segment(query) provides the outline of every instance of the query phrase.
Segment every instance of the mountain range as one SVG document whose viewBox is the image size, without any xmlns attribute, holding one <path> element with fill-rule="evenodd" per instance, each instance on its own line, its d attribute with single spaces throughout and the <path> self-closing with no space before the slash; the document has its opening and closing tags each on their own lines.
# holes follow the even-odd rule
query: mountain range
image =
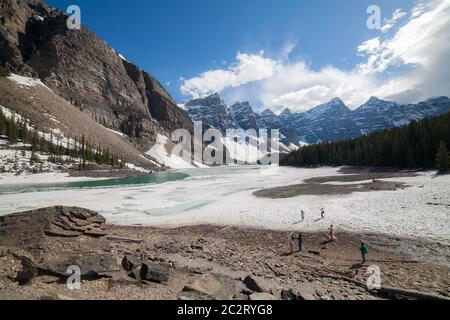
<svg viewBox="0 0 450 320">
<path fill-rule="evenodd" d="M 216 93 L 205 97 L 188 101 L 183 105 L 193 121 L 202 121 L 205 126 L 220 129 L 224 134 L 229 129 L 280 129 L 283 144 L 288 145 L 313 144 L 328 141 L 335 141 L 358 137 L 376 131 L 406 125 L 413 121 L 429 117 L 437 116 L 450 111 L 450 99 L 446 97 L 437 97 L 415 104 L 408 104 L 404 105 L 372 97 L 365 103 L 355 110 L 351 110 L 340 98 L 335 98 L 327 103 L 317 106 L 306 112 L 293 112 L 287 107 L 278 116 L 269 108 L 257 113 L 248 102 L 237 102 L 229 107 L 219 95 Z"/>
</svg>

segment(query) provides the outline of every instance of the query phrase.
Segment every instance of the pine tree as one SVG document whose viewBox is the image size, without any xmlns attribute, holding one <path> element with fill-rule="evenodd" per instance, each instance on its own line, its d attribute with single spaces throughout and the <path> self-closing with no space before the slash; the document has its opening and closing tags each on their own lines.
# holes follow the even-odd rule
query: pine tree
<svg viewBox="0 0 450 320">
<path fill-rule="evenodd" d="M 441 141 L 440 146 L 436 155 L 436 167 L 440 173 L 444 173 L 448 172 L 450 165 L 450 156 L 445 143 L 444 141 Z"/>
<path fill-rule="evenodd" d="M 16 143 L 17 142 L 18 134 L 18 129 L 16 124 L 15 115 L 13 114 L 7 122 L 6 133 L 10 142 L 12 143 Z"/>
<path fill-rule="evenodd" d="M 30 164 L 34 164 L 39 162 L 39 159 L 35 151 L 36 150 L 32 150 L 31 156 L 30 159 Z"/>
<path fill-rule="evenodd" d="M 5 135 L 6 133 L 6 119 L 2 111 L 0 109 L 0 135 Z"/>
<path fill-rule="evenodd" d="M 9 70 L 6 68 L 2 66 L 0 66 L 0 77 L 8 77 L 10 74 Z"/>
</svg>

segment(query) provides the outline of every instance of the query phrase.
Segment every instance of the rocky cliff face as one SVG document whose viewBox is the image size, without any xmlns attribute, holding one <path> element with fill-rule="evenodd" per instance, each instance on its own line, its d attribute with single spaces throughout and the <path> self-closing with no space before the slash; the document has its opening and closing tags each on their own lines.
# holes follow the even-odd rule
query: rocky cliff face
<svg viewBox="0 0 450 320">
<path fill-rule="evenodd" d="M 360 127 L 363 134 L 368 133 L 372 131 L 376 131 L 385 129 L 395 126 L 392 120 L 388 114 L 390 110 L 398 106 L 396 103 L 387 101 L 381 100 L 375 97 L 371 97 L 368 101 L 359 108 L 354 111 L 354 119 L 359 127 Z"/>
<path fill-rule="evenodd" d="M 233 129 L 254 130 L 258 133 L 260 129 L 265 129 L 269 130 L 274 129 L 280 130 L 280 148 L 284 151 L 290 151 L 296 148 L 299 140 L 294 130 L 282 125 L 282 119 L 274 114 L 270 109 L 268 109 L 259 114 L 252 107 L 249 102 L 238 102 L 229 107 L 219 95 L 216 93 L 205 97 L 191 100 L 186 102 L 185 105 L 189 115 L 193 121 L 202 121 L 204 129 L 213 128 L 219 129 L 225 136 L 228 129 Z M 267 133 L 270 135 L 270 131 Z"/>
<path fill-rule="evenodd" d="M 125 133 L 141 151 L 146 151 L 154 144 L 156 133 L 167 134 L 175 129 L 182 128 L 192 130 L 192 123 L 185 111 L 178 108 L 173 99 L 155 78 L 132 63 L 126 60 L 92 32 L 83 26 L 80 30 L 68 30 L 66 26 L 66 15 L 47 6 L 40 0 L 27 1 L 23 0 L 0 0 L 1 15 L 0 36 L 0 63 L 14 72 L 39 78 L 56 93 L 89 115 L 99 123 L 109 128 Z"/>
<path fill-rule="evenodd" d="M 360 135 L 361 132 L 352 117 L 350 109 L 345 105 L 341 99 L 336 98 L 325 104 L 318 106 L 307 112 L 294 115 L 294 121 L 290 127 L 295 130 L 302 140 L 311 143 L 334 140 L 341 140 Z"/>
<path fill-rule="evenodd" d="M 234 123 L 235 127 L 244 129 L 245 130 L 253 129 L 254 130 L 259 130 L 258 121 L 258 114 L 254 111 L 249 102 L 237 102 L 230 107 L 230 113 Z"/>
<path fill-rule="evenodd" d="M 212 127 L 218 129 L 225 135 L 228 128 L 231 128 L 232 124 L 232 120 L 229 113 L 228 107 L 218 94 L 214 94 L 204 98 L 195 99 L 188 101 L 185 105 L 189 115 L 193 121 L 201 121 L 207 127 Z"/>
</svg>

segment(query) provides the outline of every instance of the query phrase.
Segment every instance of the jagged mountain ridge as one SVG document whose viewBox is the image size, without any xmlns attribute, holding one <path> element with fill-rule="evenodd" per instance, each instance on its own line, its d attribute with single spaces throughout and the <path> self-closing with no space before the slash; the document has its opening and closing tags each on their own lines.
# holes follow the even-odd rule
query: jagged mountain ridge
<svg viewBox="0 0 450 320">
<path fill-rule="evenodd" d="M 382 100 L 372 96 L 365 104 L 354 110 L 350 110 L 341 99 L 336 98 L 327 103 L 318 106 L 306 112 L 296 113 L 287 108 L 282 111 L 278 116 L 269 109 L 257 114 L 248 102 L 238 102 L 228 109 L 225 103 L 218 94 L 214 94 L 214 100 L 221 102 L 221 118 L 226 120 L 217 122 L 218 118 L 210 119 L 211 110 L 210 106 L 202 101 L 210 101 L 211 96 L 195 100 L 195 108 L 191 110 L 192 102 L 188 100 L 186 104 L 188 112 L 192 119 L 196 121 L 202 120 L 208 126 L 218 128 L 234 128 L 238 127 L 244 129 L 280 129 L 284 144 L 288 145 L 292 143 L 296 145 L 303 143 L 313 144 L 325 141 L 335 141 L 353 138 L 372 132 L 384 129 L 405 125 L 412 121 L 439 115 L 450 111 L 450 99 L 446 97 L 437 97 L 415 104 L 400 105 L 394 102 Z M 202 117 L 196 117 L 196 112 L 201 109 Z"/>
<path fill-rule="evenodd" d="M 142 152 L 149 150 L 155 143 L 157 134 L 169 135 L 174 129 L 185 128 L 192 131 L 192 123 L 185 111 L 180 109 L 170 95 L 155 78 L 134 64 L 128 61 L 92 32 L 83 26 L 80 30 L 68 30 L 66 23 L 67 17 L 63 12 L 49 7 L 40 0 L 0 0 L 1 15 L 0 34 L 0 64 L 15 73 L 40 79 L 53 91 L 105 127 L 125 133 L 134 145 Z"/>
<path fill-rule="evenodd" d="M 233 121 L 229 112 L 228 107 L 218 94 L 214 94 L 204 98 L 194 99 L 189 101 L 185 104 L 185 108 L 187 108 L 189 115 L 193 121 L 201 121 L 207 126 L 218 129 L 225 135 L 226 134 L 226 130 L 232 127 L 232 123 Z"/>
<path fill-rule="evenodd" d="M 189 115 L 193 121 L 202 121 L 204 129 L 212 128 L 219 129 L 225 137 L 228 130 L 256 130 L 269 128 L 276 129 L 280 129 L 280 135 L 281 149 L 284 151 L 289 151 L 297 148 L 299 140 L 294 131 L 288 128 L 280 128 L 280 120 L 269 108 L 260 114 L 256 113 L 249 102 L 237 102 L 229 107 L 219 94 L 215 93 L 208 96 L 187 101 L 184 105 Z"/>
</svg>

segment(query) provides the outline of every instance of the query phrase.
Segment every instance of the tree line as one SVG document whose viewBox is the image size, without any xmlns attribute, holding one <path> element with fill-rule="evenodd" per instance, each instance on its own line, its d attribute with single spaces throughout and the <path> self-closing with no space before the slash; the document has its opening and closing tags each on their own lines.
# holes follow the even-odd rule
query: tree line
<svg viewBox="0 0 450 320">
<path fill-rule="evenodd" d="M 385 167 L 437 169 L 442 172 L 447 172 L 449 168 L 450 158 L 447 146 L 450 146 L 450 113 L 436 117 L 424 119 L 420 121 L 413 121 L 409 125 L 375 132 L 357 138 L 334 142 L 325 142 L 318 144 L 306 146 L 281 157 L 281 165 L 292 166 L 344 165 Z"/>
<path fill-rule="evenodd" d="M 90 163 L 94 162 L 101 165 L 109 165 L 115 167 L 123 168 L 126 162 L 125 158 L 111 153 L 108 147 L 104 148 L 99 145 L 96 146 L 86 139 L 84 133 L 80 138 L 76 138 L 71 142 L 67 141 L 65 144 L 57 138 L 51 133 L 46 136 L 39 134 L 39 130 L 30 126 L 26 120 L 17 118 L 13 113 L 10 117 L 6 117 L 0 110 L 0 135 L 5 136 L 12 145 L 20 141 L 26 144 L 30 145 L 31 157 L 30 162 L 40 162 L 37 153 L 49 154 L 48 159 L 49 162 L 64 164 L 69 162 L 73 162 L 74 159 L 78 160 L 78 170 L 87 170 Z M 64 160 L 65 156 L 73 159 L 71 160 Z"/>
</svg>

